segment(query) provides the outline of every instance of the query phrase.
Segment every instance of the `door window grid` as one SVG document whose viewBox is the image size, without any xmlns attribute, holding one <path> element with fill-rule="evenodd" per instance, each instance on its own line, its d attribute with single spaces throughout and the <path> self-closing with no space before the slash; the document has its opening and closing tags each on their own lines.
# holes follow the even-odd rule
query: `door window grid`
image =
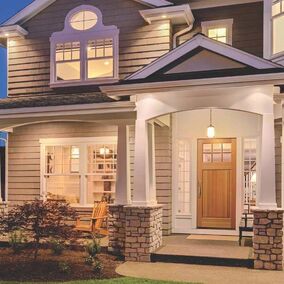
<svg viewBox="0 0 284 284">
<path fill-rule="evenodd" d="M 244 160 L 244 170 L 243 174 L 244 198 L 244 207 L 247 211 L 252 206 L 256 206 L 256 187 L 257 179 L 256 170 L 257 160 L 256 153 L 257 155 L 256 143 L 256 139 L 245 139 L 244 142 Z"/>
<path fill-rule="evenodd" d="M 191 213 L 190 198 L 190 182 L 191 182 L 190 178 L 191 174 L 190 162 L 190 145 L 188 141 L 184 140 L 179 140 L 178 143 L 178 183 L 177 206 L 177 215 L 188 215 Z"/>
<path fill-rule="evenodd" d="M 226 163 L 231 162 L 232 152 L 231 154 L 232 148 L 232 144 L 230 143 L 215 143 L 211 144 L 203 144 L 203 163 L 222 163 L 220 162 Z"/>
</svg>

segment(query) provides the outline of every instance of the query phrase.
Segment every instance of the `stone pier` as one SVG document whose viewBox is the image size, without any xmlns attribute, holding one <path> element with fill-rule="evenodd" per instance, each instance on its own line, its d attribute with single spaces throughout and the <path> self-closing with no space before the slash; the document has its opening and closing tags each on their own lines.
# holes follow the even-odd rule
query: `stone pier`
<svg viewBox="0 0 284 284">
<path fill-rule="evenodd" d="M 283 270 L 283 210 L 274 210 L 254 209 L 254 235 L 253 239 L 254 259 L 254 269 L 277 270 Z"/>
<path fill-rule="evenodd" d="M 149 206 L 145 207 L 123 206 L 110 206 L 109 235 L 109 251 L 112 252 L 124 255 L 126 261 L 134 261 L 149 262 L 152 253 L 162 245 L 162 206 Z"/>
</svg>

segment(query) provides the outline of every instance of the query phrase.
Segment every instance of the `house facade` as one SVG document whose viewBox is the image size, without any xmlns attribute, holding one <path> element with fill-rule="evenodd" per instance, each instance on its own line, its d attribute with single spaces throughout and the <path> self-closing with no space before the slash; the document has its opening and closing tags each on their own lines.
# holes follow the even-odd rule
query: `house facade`
<svg viewBox="0 0 284 284">
<path fill-rule="evenodd" d="M 8 134 L 6 160 L 6 190 L 2 197 L 11 206 L 36 199 L 64 199 L 81 211 L 90 209 L 95 201 L 107 200 L 110 204 L 109 233 L 109 249 L 124 254 L 127 260 L 149 261 L 151 253 L 162 245 L 162 236 L 175 233 L 192 234 L 236 235 L 243 212 L 254 213 L 254 234 L 255 268 L 282 270 L 283 248 L 283 207 L 284 201 L 282 132 L 284 69 L 284 0 L 209 1 L 205 0 L 36 0 L 0 26 L 0 42 L 8 49 L 8 98 L 0 100 L 0 129 Z"/>
</svg>

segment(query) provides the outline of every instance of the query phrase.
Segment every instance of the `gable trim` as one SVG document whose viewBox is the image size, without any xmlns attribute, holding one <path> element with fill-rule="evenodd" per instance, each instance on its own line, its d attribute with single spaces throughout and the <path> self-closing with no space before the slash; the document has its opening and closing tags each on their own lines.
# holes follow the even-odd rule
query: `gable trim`
<svg viewBox="0 0 284 284">
<path fill-rule="evenodd" d="M 284 67 L 277 64 L 240 50 L 228 45 L 211 39 L 201 34 L 198 34 L 190 40 L 178 47 L 169 52 L 133 74 L 129 76 L 126 80 L 130 80 L 141 79 L 146 78 L 175 61 L 189 52 L 199 47 L 202 47 L 208 50 L 216 53 L 251 67 L 258 69 L 264 69 Z"/>
<path fill-rule="evenodd" d="M 18 23 L 21 24 L 27 21 L 36 15 L 55 2 L 57 1 L 55 0 L 34 0 L 33 2 L 24 8 L 19 12 L 13 16 L 3 23 L 1 24 L 2 26 L 9 25 L 13 25 Z M 160 7 L 173 5 L 174 4 L 166 0 L 132 0 L 142 4 L 151 7 Z"/>
</svg>

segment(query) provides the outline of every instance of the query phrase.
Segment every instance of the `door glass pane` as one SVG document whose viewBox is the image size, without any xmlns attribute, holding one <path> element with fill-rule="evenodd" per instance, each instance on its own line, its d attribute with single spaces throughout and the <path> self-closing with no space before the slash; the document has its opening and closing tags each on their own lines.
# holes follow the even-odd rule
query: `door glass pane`
<svg viewBox="0 0 284 284">
<path fill-rule="evenodd" d="M 223 152 L 228 153 L 226 152 L 231 152 L 231 143 L 223 143 Z"/>
<path fill-rule="evenodd" d="M 231 153 L 223 153 L 223 162 L 231 162 Z"/>
<path fill-rule="evenodd" d="M 213 154 L 213 162 L 221 162 L 222 161 L 222 157 L 221 153 L 217 153 L 219 154 Z"/>
<path fill-rule="evenodd" d="M 211 153 L 212 149 L 211 145 L 212 146 L 211 144 L 203 144 L 203 152 L 206 153 Z"/>
<path fill-rule="evenodd" d="M 212 155 L 210 154 L 203 154 L 203 162 L 206 163 L 211 163 L 212 161 Z"/>
<path fill-rule="evenodd" d="M 214 143 L 213 146 L 213 152 L 216 153 L 220 153 L 222 150 L 222 146 L 219 142 L 218 144 Z"/>
</svg>

